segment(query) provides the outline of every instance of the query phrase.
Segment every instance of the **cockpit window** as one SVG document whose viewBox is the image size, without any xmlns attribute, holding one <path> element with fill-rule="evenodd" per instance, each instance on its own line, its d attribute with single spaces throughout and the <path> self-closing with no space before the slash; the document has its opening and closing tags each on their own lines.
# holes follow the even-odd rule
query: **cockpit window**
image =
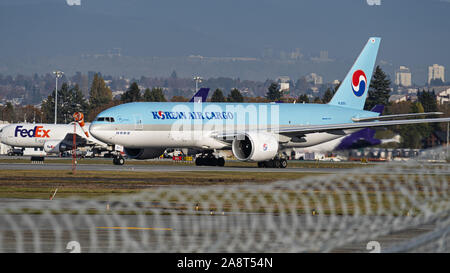
<svg viewBox="0 0 450 273">
<path fill-rule="evenodd" d="M 114 122 L 115 121 L 113 117 L 99 117 L 95 120 L 98 121 Z"/>
</svg>

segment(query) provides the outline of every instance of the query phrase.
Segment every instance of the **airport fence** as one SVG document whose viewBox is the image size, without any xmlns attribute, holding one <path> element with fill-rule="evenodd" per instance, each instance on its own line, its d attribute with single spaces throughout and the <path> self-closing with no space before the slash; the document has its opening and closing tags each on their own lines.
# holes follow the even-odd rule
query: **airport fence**
<svg viewBox="0 0 450 273">
<path fill-rule="evenodd" d="M 260 185 L 165 187 L 150 189 L 134 195 L 112 197 L 107 200 L 81 200 L 77 199 L 51 200 L 4 200 L 4 205 L 0 210 L 0 252 L 245 252 L 449 252 L 450 208 L 449 190 L 450 174 L 449 164 L 444 162 L 448 157 L 445 148 L 427 151 L 425 156 L 403 163 L 388 163 L 369 168 L 357 168 L 338 172 L 331 175 L 312 176 L 301 179 Z"/>
</svg>

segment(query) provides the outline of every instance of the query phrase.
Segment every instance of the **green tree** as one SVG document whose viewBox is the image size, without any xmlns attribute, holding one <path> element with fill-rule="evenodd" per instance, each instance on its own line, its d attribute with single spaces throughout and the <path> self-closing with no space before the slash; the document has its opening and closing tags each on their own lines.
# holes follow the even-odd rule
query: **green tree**
<svg viewBox="0 0 450 273">
<path fill-rule="evenodd" d="M 322 103 L 326 104 L 327 103 L 331 100 L 334 95 L 335 91 L 333 91 L 329 88 L 328 87 L 322 98 Z"/>
<path fill-rule="evenodd" d="M 225 102 L 226 100 L 226 98 L 225 98 L 223 93 L 221 89 L 217 88 L 214 92 L 211 98 L 211 102 Z"/>
<path fill-rule="evenodd" d="M 112 100 L 112 94 L 111 90 L 107 87 L 103 78 L 96 73 L 94 76 L 91 87 L 89 95 L 89 102 L 91 109 L 97 108 L 97 107 L 109 104 Z"/>
<path fill-rule="evenodd" d="M 227 98 L 228 102 L 243 102 L 244 100 L 244 98 L 238 89 L 234 88 L 234 90 L 233 88 Z"/>
<path fill-rule="evenodd" d="M 89 107 L 88 103 L 86 99 L 83 94 L 82 90 L 78 84 L 77 84 L 71 88 L 69 94 L 68 101 L 69 99 L 68 106 L 68 112 L 72 115 L 76 112 L 80 112 L 85 113 L 88 111 Z"/>
<path fill-rule="evenodd" d="M 418 101 L 423 105 L 424 111 L 425 112 L 438 112 L 439 110 L 435 93 L 435 91 L 427 91 L 423 90 L 422 92 L 418 92 Z M 426 137 L 427 137 L 434 131 L 439 131 L 440 127 L 439 123 L 432 123 L 428 125 L 429 131 Z"/>
<path fill-rule="evenodd" d="M 410 124 L 408 125 L 402 125 L 399 130 L 398 130 L 402 140 L 400 145 L 404 148 L 412 148 L 417 149 L 422 148 L 423 145 L 422 140 L 429 135 L 429 124 Z M 424 108 L 420 102 L 417 102 L 411 105 L 411 113 L 424 113 Z"/>
<path fill-rule="evenodd" d="M 282 93 L 280 92 L 278 84 L 274 82 L 273 81 L 270 85 L 266 94 L 266 98 L 270 101 L 279 101 L 281 98 Z"/>
<path fill-rule="evenodd" d="M 301 94 L 298 98 L 298 102 L 301 103 L 309 103 L 309 99 L 307 95 L 305 94 Z"/>
<path fill-rule="evenodd" d="M 72 117 L 73 113 L 78 112 L 83 112 L 85 113 L 88 109 L 88 104 L 83 94 L 78 85 L 71 87 L 65 82 L 64 82 L 61 87 L 58 91 L 58 107 L 57 124 L 66 124 L 72 121 Z M 53 91 L 51 95 L 48 96 L 46 100 L 41 103 L 41 109 L 43 114 L 43 118 L 44 122 L 53 123 L 54 119 L 54 103 L 55 91 Z"/>
<path fill-rule="evenodd" d="M 135 102 L 140 101 L 141 97 L 140 90 L 137 83 L 135 82 L 133 82 L 129 87 L 127 91 L 121 95 L 121 99 L 120 99 L 122 103 Z"/>
<path fill-rule="evenodd" d="M 424 90 L 422 92 L 418 92 L 418 100 L 423 106 L 425 112 L 437 112 L 438 110 L 437 102 L 436 97 L 434 90 L 430 92 L 429 90 L 428 92 Z"/>
<path fill-rule="evenodd" d="M 389 102 L 390 92 L 390 87 L 391 81 L 387 77 L 383 70 L 378 66 L 377 66 L 372 78 L 369 89 L 368 97 L 365 104 L 365 109 L 368 110 L 372 109 L 375 105 L 379 104 L 387 106 Z"/>
<path fill-rule="evenodd" d="M 164 95 L 163 90 L 162 88 L 152 88 L 152 90 L 151 90 L 148 88 L 147 88 L 144 93 L 144 101 L 151 102 L 165 102 L 167 101 Z"/>
</svg>

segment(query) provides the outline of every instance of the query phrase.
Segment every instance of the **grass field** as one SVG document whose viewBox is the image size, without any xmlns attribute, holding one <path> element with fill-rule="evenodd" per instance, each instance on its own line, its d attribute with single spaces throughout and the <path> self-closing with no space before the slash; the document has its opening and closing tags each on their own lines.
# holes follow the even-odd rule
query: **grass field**
<svg viewBox="0 0 450 273">
<path fill-rule="evenodd" d="M 411 212 L 416 213 L 420 212 L 410 201 L 410 196 L 399 191 L 395 186 L 404 184 L 415 185 L 411 192 L 416 198 L 427 200 L 433 195 L 434 200 L 429 207 L 446 202 L 437 196 L 448 197 L 448 186 L 450 182 L 450 175 L 392 175 L 388 174 L 382 175 L 352 174 L 352 181 L 342 182 L 331 180 L 333 184 L 324 188 L 313 183 L 304 188 L 290 188 L 288 182 L 282 187 L 256 188 L 240 188 L 228 192 L 222 188 L 208 187 L 216 185 L 228 186 L 233 185 L 260 185 L 279 180 L 289 180 L 320 175 L 325 175 L 320 173 L 251 173 L 229 172 L 176 172 L 172 173 L 152 172 L 108 172 L 96 171 L 73 174 L 68 171 L 10 171 L 0 170 L 0 198 L 28 198 L 48 200 L 57 187 L 58 191 L 55 199 L 74 197 L 83 199 L 112 200 L 116 197 L 145 192 L 147 193 L 138 201 L 151 204 L 147 206 L 174 210 L 178 213 L 183 213 L 196 203 L 201 203 L 199 211 L 216 211 L 219 203 L 222 211 L 234 211 L 258 213 L 278 213 L 283 212 L 292 213 L 294 209 L 297 214 L 310 213 L 313 207 L 321 214 L 350 214 L 359 213 L 363 215 L 376 213 L 384 214 L 392 211 L 397 215 L 406 215 Z M 195 194 L 177 186 L 185 186 L 207 190 L 201 194 Z M 38 209 L 30 208 L 19 213 L 43 213 Z M 63 210 L 51 212 L 77 214 L 77 211 Z M 430 181 L 438 181 L 430 192 Z M 124 214 L 134 214 L 136 211 L 119 211 Z M 94 210 L 87 213 L 104 213 L 100 211 Z"/>
<path fill-rule="evenodd" d="M 278 180 L 291 180 L 313 175 L 320 175 L 320 173 L 292 173 L 288 172 L 278 173 L 236 172 L 175 172 L 171 173 L 159 172 L 132 172 L 122 171 L 118 172 L 94 171 L 77 172 L 75 175 L 68 171 L 26 170 L 0 170 L 0 198 L 29 198 L 46 199 L 58 187 L 58 198 L 73 196 L 92 198 L 100 197 L 109 195 L 128 194 L 136 193 L 142 190 L 158 187 L 183 186 L 201 186 L 264 183 L 272 182 Z"/>
</svg>

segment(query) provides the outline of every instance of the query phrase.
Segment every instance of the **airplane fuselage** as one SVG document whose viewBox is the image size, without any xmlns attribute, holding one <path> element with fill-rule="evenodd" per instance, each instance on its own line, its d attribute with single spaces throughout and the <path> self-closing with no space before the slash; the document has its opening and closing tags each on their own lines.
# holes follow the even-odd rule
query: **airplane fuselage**
<svg viewBox="0 0 450 273">
<path fill-rule="evenodd" d="M 67 133 L 74 133 L 74 126 L 70 124 L 37 124 L 21 123 L 19 124 L 13 124 L 6 126 L 3 128 L 0 136 L 1 142 L 7 145 L 19 147 L 43 147 L 46 141 L 56 141 L 64 139 Z"/>
<path fill-rule="evenodd" d="M 230 144 L 214 137 L 216 132 L 260 130 L 265 131 L 272 131 L 278 128 L 286 128 L 305 125 L 321 125 L 330 124 L 353 123 L 352 118 L 371 117 L 379 115 L 373 112 L 323 104 L 249 103 L 176 103 L 140 102 L 124 104 L 110 108 L 99 114 L 96 120 L 91 124 L 90 131 L 95 137 L 105 142 L 117 144 L 131 148 L 154 147 L 169 147 L 173 148 L 184 147 L 215 149 L 222 149 Z M 285 147 L 308 147 L 347 135 L 355 130 L 337 131 L 336 132 L 316 133 L 307 134 L 291 141 L 285 143 Z"/>
</svg>

